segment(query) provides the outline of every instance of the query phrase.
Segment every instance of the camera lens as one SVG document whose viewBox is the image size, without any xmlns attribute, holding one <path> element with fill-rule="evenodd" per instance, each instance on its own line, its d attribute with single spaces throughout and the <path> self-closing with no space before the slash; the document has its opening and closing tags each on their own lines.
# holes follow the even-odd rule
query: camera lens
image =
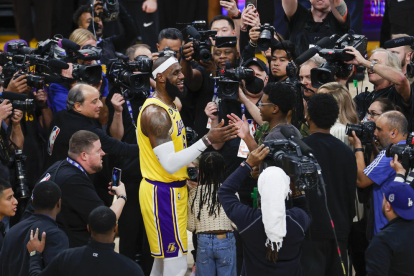
<svg viewBox="0 0 414 276">
<path fill-rule="evenodd" d="M 258 48 L 262 51 L 266 51 L 270 48 L 272 35 L 270 30 L 263 30 L 260 35 L 258 40 L 257 43 Z"/>
<path fill-rule="evenodd" d="M 206 63 L 207 61 L 208 63 L 211 59 L 212 58 L 211 53 L 208 49 L 204 48 L 203 48 L 201 49 L 200 50 L 200 60 Z"/>
</svg>

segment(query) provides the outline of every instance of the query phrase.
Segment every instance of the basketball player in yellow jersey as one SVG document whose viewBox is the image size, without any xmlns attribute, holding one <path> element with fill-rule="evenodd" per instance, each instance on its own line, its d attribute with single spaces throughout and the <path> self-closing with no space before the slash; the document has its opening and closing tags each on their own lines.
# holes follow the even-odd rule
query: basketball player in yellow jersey
<svg viewBox="0 0 414 276">
<path fill-rule="evenodd" d="M 187 251 L 187 191 L 186 182 L 188 178 L 186 165 L 190 163 L 195 159 L 212 143 L 221 143 L 236 137 L 238 130 L 234 125 L 223 127 L 224 121 L 210 130 L 208 134 L 191 146 L 187 148 L 185 129 L 180 114 L 172 101 L 185 90 L 184 77 L 177 59 L 173 57 L 161 57 L 155 61 L 153 68 L 153 75 L 156 82 L 156 90 L 145 102 L 138 117 L 137 136 L 140 153 L 140 163 L 143 179 L 140 185 L 139 197 L 141 209 L 152 255 L 155 259 L 151 274 L 151 276 L 179 276 L 184 275 L 187 269 L 186 255 Z"/>
</svg>

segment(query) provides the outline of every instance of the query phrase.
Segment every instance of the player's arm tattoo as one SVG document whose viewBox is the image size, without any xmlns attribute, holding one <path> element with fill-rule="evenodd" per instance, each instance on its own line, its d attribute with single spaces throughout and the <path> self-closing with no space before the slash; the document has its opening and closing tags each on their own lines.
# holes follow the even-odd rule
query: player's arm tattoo
<svg viewBox="0 0 414 276">
<path fill-rule="evenodd" d="M 148 126 L 149 131 L 151 136 L 155 139 L 155 146 L 163 144 L 172 140 L 170 135 L 170 131 L 172 127 L 171 119 L 167 113 L 163 108 L 157 106 L 153 106 L 149 115 Z"/>
<path fill-rule="evenodd" d="M 342 18 L 346 19 L 345 16 L 346 18 L 347 12 L 347 7 L 345 2 L 343 1 L 345 0 L 341 0 L 341 3 L 337 6 L 335 7 L 338 12 Z"/>
</svg>

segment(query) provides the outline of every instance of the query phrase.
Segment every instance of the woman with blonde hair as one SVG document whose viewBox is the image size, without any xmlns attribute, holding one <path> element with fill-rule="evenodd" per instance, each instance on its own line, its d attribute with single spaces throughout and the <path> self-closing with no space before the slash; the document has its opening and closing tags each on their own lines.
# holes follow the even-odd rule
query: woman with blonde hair
<svg viewBox="0 0 414 276">
<path fill-rule="evenodd" d="M 330 93 L 334 97 L 338 104 L 339 108 L 339 113 L 338 118 L 335 124 L 331 127 L 330 133 L 335 137 L 342 141 L 347 145 L 351 147 L 349 143 L 348 137 L 345 132 L 346 127 L 347 123 L 358 124 L 359 122 L 355 104 L 348 89 L 343 85 L 336 82 L 331 82 L 323 85 L 318 89 L 317 93 Z"/>
</svg>

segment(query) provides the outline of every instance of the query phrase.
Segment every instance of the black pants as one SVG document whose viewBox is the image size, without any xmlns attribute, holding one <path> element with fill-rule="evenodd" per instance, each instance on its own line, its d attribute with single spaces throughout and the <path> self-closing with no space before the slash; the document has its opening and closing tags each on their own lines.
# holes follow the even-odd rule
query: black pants
<svg viewBox="0 0 414 276">
<path fill-rule="evenodd" d="M 14 17 L 19 37 L 29 43 L 34 37 L 39 41 L 45 40 L 51 37 L 52 23 L 53 0 L 12 0 Z M 33 6 L 35 19 L 33 21 L 32 14 L 32 8 Z"/>
<path fill-rule="evenodd" d="M 120 239 L 119 244 L 119 253 L 122 254 L 135 261 L 138 260 L 138 264 L 141 266 L 145 274 L 149 274 L 151 270 L 153 262 L 153 258 L 151 257 L 149 245 L 147 237 L 145 233 L 145 229 L 139 203 L 139 194 L 138 196 L 140 182 L 126 182 L 124 183 L 128 199 L 124 207 L 118 222 L 119 235 Z"/>
<path fill-rule="evenodd" d="M 153 13 L 147 13 L 142 10 L 142 5 L 144 1 L 130 0 L 121 0 L 122 3 L 133 19 L 141 37 L 141 41 L 145 44 L 148 44 L 151 48 L 151 52 L 157 52 L 156 45 L 158 41 L 158 31 L 159 27 L 158 18 L 158 10 Z M 158 4 L 159 9 L 160 4 Z"/>
<path fill-rule="evenodd" d="M 344 276 L 343 268 L 340 262 L 336 244 L 334 239 L 320 240 L 312 240 L 312 241 L 305 239 L 302 244 L 302 254 L 301 258 L 302 274 L 304 276 Z M 342 259 L 344 263 L 344 268 L 347 269 L 347 248 L 348 240 L 338 240 L 339 245 L 341 252 Z"/>
</svg>

